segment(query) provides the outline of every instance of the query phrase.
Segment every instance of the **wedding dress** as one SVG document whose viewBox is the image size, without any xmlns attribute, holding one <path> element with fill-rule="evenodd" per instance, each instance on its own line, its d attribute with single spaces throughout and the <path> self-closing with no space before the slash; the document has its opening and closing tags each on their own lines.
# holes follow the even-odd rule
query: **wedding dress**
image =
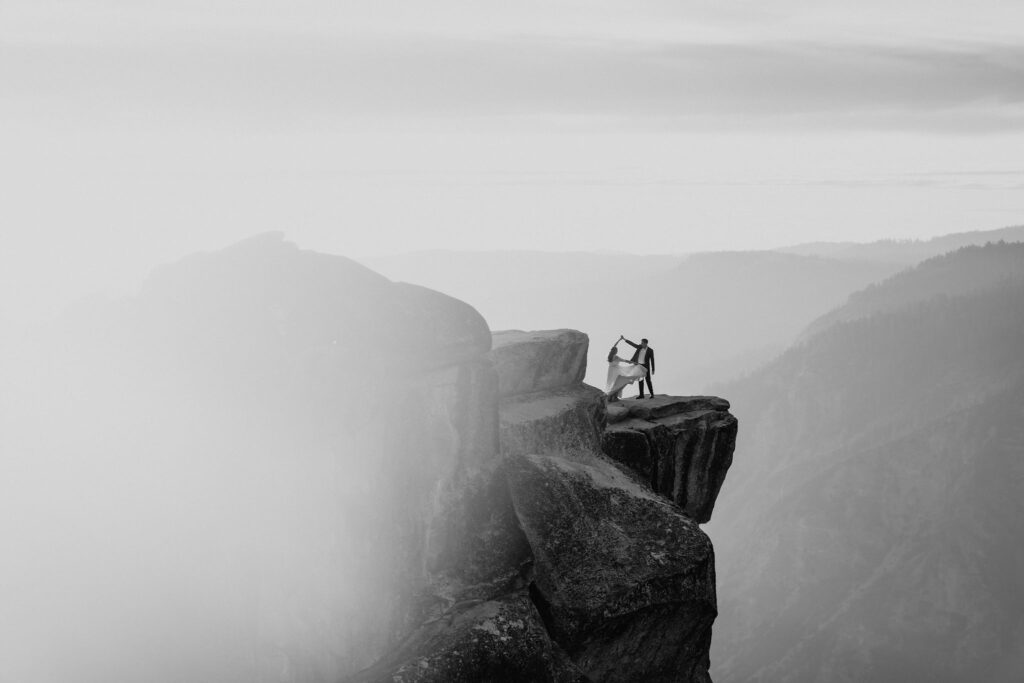
<svg viewBox="0 0 1024 683">
<path fill-rule="evenodd" d="M 620 391 L 626 386 L 645 376 L 648 370 L 642 365 L 631 363 L 615 355 L 609 364 L 606 386 L 606 394 L 613 397 L 617 396 Z"/>
</svg>

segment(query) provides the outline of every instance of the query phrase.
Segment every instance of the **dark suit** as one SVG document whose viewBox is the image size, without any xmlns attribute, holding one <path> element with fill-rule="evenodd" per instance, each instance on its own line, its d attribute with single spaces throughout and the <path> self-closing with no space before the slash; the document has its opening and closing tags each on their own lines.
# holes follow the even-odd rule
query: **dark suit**
<svg viewBox="0 0 1024 683">
<path fill-rule="evenodd" d="M 653 348 L 648 345 L 646 358 L 643 364 L 647 368 L 647 373 L 645 377 L 639 381 L 639 397 L 644 398 L 644 381 L 646 381 L 648 391 L 652 397 L 654 395 L 651 377 L 655 370 L 655 364 Z M 641 350 L 641 345 L 635 343 L 625 338 L 625 342 L 636 349 L 630 361 L 635 363 L 639 361 Z"/>
</svg>

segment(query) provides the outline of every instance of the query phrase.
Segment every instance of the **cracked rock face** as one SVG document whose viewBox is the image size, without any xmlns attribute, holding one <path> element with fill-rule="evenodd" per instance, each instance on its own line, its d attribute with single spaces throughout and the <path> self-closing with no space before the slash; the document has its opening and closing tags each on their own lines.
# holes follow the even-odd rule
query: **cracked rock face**
<svg viewBox="0 0 1024 683">
<path fill-rule="evenodd" d="M 581 683 L 587 679 L 562 650 L 551 642 L 539 615 L 525 588 L 490 600 L 470 600 L 456 605 L 448 611 L 422 625 L 391 655 L 370 669 L 351 679 L 352 683 L 383 681 L 390 683 L 446 683 L 486 681 L 514 683 L 524 681 L 548 681 L 552 683 Z"/>
<path fill-rule="evenodd" d="M 711 542 L 699 527 L 671 504 L 638 484 L 602 457 L 570 458 L 558 455 L 527 455 L 514 458 L 508 465 L 510 487 L 517 515 L 535 556 L 535 597 L 555 639 L 590 678 L 601 681 L 707 681 L 711 628 L 716 612 L 714 558 Z"/>
<path fill-rule="evenodd" d="M 587 338 L 576 331 L 495 333 L 494 349 L 484 358 L 493 365 L 497 457 L 481 461 L 459 457 L 460 466 L 445 481 L 427 531 L 427 575 L 421 592 L 424 602 L 402 637 L 376 664 L 349 680 L 360 683 L 447 681 L 639 681 L 708 682 L 711 627 L 717 613 L 712 543 L 696 524 L 711 505 L 726 471 L 736 424 L 722 398 L 660 398 L 642 403 L 625 401 L 608 414 L 602 391 L 583 384 Z M 652 484 L 681 478 L 693 510 L 682 508 Z M 470 423 L 487 417 L 480 411 L 473 420 L 453 421 L 457 445 L 475 431 Z M 690 445 L 685 466 L 669 467 L 675 460 L 661 456 L 683 441 Z M 695 471 L 703 467 L 708 473 L 702 480 Z"/>
<path fill-rule="evenodd" d="M 732 461 L 738 427 L 737 419 L 729 412 L 729 402 L 716 397 L 681 397 L 659 396 L 652 400 L 625 400 L 609 410 L 609 425 L 603 435 L 602 446 L 605 454 L 634 471 L 655 491 L 675 502 L 693 519 L 700 523 L 709 521 L 718 495 Z"/>
<path fill-rule="evenodd" d="M 502 455 L 550 452 L 595 452 L 600 450 L 602 430 L 604 426 L 605 398 L 603 392 L 583 384 L 574 387 L 503 398 L 499 407 L 499 441 Z"/>
<path fill-rule="evenodd" d="M 347 259 L 300 250 L 271 234 L 160 268 L 136 298 L 91 306 L 61 321 L 39 343 L 62 353 L 41 353 L 33 362 L 32 383 L 50 409 L 75 418 L 70 432 L 17 434 L 82 476 L 88 496 L 145 501 L 128 513 L 116 505 L 89 520 L 129 550 L 124 585 L 102 594 L 118 621 L 154 643 L 165 630 L 161 614 L 177 613 L 190 628 L 177 630 L 159 655 L 180 662 L 174 680 L 246 680 L 285 683 L 432 681 L 707 681 L 707 645 L 715 607 L 713 555 L 709 541 L 682 512 L 601 453 L 606 413 L 602 392 L 583 384 L 588 337 L 569 330 L 494 335 L 473 307 L 437 292 L 392 282 Z M 121 679 L 165 681 L 153 654 L 139 651 L 118 654 Z M 167 530 L 189 528 L 180 559 L 145 547 Z M 110 679 L 101 665 L 71 660 L 64 678 Z M 67 550 L 82 575 L 110 576 L 72 545 Z M 87 636 L 105 631 L 89 622 L 69 642 L 98 662 Z M 159 591 L 182 573 L 194 578 L 187 591 Z M 123 461 L 107 455 L 127 447 Z M 125 472 L 128 460 L 145 466 Z"/>
</svg>

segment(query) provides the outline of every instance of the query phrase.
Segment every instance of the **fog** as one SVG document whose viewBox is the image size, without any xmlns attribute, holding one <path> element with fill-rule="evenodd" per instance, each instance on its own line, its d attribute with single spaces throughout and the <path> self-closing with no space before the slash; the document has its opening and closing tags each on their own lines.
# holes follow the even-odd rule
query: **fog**
<svg viewBox="0 0 1024 683">
<path fill-rule="evenodd" d="M 7 681 L 329 681 L 370 664 L 395 627 L 391 605 L 418 569 L 404 540 L 432 489 L 422 473 L 432 451 L 421 447 L 410 461 L 410 446 L 429 432 L 409 404 L 437 346 L 422 335 L 411 341 L 419 313 L 393 314 L 403 300 L 387 281 L 343 258 L 322 258 L 281 245 L 271 236 L 216 255 L 197 256 L 153 274 L 137 297 L 109 302 L 84 302 L 57 322 L 37 327 L 20 339 L 6 337 L 3 352 L 2 466 L 0 506 L 4 540 L 0 626 L 0 679 Z M 367 372 L 367 349 L 378 365 Z"/>
<path fill-rule="evenodd" d="M 716 680 L 778 680 L 793 637 L 829 635 L 792 648 L 792 680 L 821 680 L 813 662 L 865 666 L 841 644 L 890 638 L 877 621 L 851 621 L 802 587 L 799 567 L 825 537 L 843 549 L 851 536 L 897 544 L 927 526 L 896 525 L 885 536 L 842 524 L 847 512 L 808 493 L 806 464 L 827 451 L 835 489 L 867 510 L 881 510 L 872 467 L 913 460 L 915 474 L 892 485 L 914 489 L 936 456 L 951 490 L 979 462 L 997 464 L 959 503 L 967 519 L 994 486 L 996 544 L 980 543 L 992 529 L 965 524 L 965 549 L 998 570 L 937 612 L 906 583 L 871 604 L 907 597 L 911 641 L 919 624 L 993 621 L 1019 642 L 1019 553 L 1013 518 L 1019 487 L 1014 407 L 1020 402 L 1013 355 L 1015 289 L 983 301 L 997 285 L 968 268 L 878 303 L 859 292 L 944 251 L 992 240 L 1020 241 L 1020 230 L 929 242 L 934 236 L 1018 225 L 1024 220 L 1023 8 L 1012 3 L 784 2 L 765 6 L 667 2 L 396 3 L 80 0 L 5 0 L 0 6 L 0 533 L 0 681 L 329 681 L 367 665 L 403 626 L 395 615 L 422 564 L 401 555 L 403 534 L 422 525 L 453 442 L 451 397 L 431 395 L 438 359 L 462 363 L 462 341 L 449 346 L 423 299 L 359 267 L 350 257 L 393 280 L 431 287 L 472 304 L 493 328 L 577 328 L 591 336 L 588 383 L 602 386 L 605 353 L 618 336 L 649 338 L 658 355 L 658 393 L 735 392 L 741 439 L 733 479 L 758 495 L 722 494 L 735 526 L 722 526 L 724 601 Z M 846 346 L 801 346 L 834 324 L 856 323 L 864 311 L 882 316 L 892 329 L 863 328 L 863 340 L 903 343 L 864 357 L 935 358 L 927 330 L 987 340 L 986 353 L 954 346 L 952 373 L 939 361 L 912 376 L 851 371 L 824 385 L 815 352 L 849 371 Z M 828 423 L 858 444 L 884 425 L 889 459 L 803 428 L 830 406 L 894 395 L 893 377 L 920 391 L 907 399 L 933 408 L 904 442 L 894 437 L 902 413 Z M 230 247 L 215 269 L 205 255 L 266 231 L 281 231 L 306 251 L 274 261 L 257 246 Z M 984 629 L 971 631 L 994 660 L 992 676 L 1014 676 L 1024 656 Z M 924 544 L 910 554 L 938 557 L 935 585 L 981 573 Z M 780 616 L 769 567 L 792 580 L 793 613 Z M 914 656 L 892 655 L 898 673 L 942 650 L 926 639 Z M 827 572 L 819 583 L 840 597 L 861 574 Z M 933 428 L 958 448 L 910 448 Z M 797 530 L 784 538 L 751 521 L 765 518 Z M 891 510 L 898 520 L 928 518 L 911 504 Z M 963 605 L 1010 604 L 1009 612 L 971 612 Z M 940 642 L 961 644 L 965 631 L 940 630 Z M 756 489 L 769 469 L 774 489 Z M 986 291 L 951 286 L 984 282 Z"/>
<path fill-rule="evenodd" d="M 468 328 L 487 335 L 482 318 L 461 303 L 419 288 L 395 284 L 349 259 L 303 251 L 271 234 L 155 269 L 134 296 L 84 299 L 57 318 L 3 337 L 0 508 L 5 541 L 0 622 L 1 678 L 20 681 L 333 681 L 371 664 L 403 628 L 430 558 L 443 554 L 446 521 L 432 530 L 443 477 L 460 469 L 467 443 L 464 382 L 447 373 L 468 357 Z M 846 537 L 905 548 L 899 519 L 914 525 L 947 499 L 939 482 L 962 479 L 986 458 L 1011 474 L 1017 443 L 1013 414 L 1019 383 L 1019 243 L 968 249 L 886 278 L 901 258 L 993 237 L 981 232 L 922 243 L 864 246 L 885 255 L 883 263 L 768 252 L 659 257 L 513 253 L 384 260 L 381 265 L 450 290 L 461 288 L 495 321 L 578 326 L 592 333 L 589 375 L 600 385 L 605 347 L 621 331 L 658 349 L 657 392 L 688 393 L 698 380 L 761 368 L 745 379 L 713 389 L 731 399 L 742 425 L 734 469 L 723 490 L 712 535 L 721 548 L 721 621 L 715 626 L 721 678 L 733 681 L 776 666 L 777 651 L 759 649 L 756 625 L 786 618 L 770 587 L 786 576 L 796 606 L 809 600 L 799 586 L 827 584 L 829 601 L 842 600 L 857 573 L 803 575 L 796 569 L 749 573 L 748 566 L 823 556 L 843 565 Z M 1015 558 L 982 532 L 955 514 L 944 532 L 988 562 L 1002 593 L 974 583 L 940 609 L 962 611 L 975 600 L 1003 599 L 1008 609 L 971 608 L 974 639 L 1017 626 Z M 835 514 L 831 500 L 818 501 L 805 481 L 834 461 L 851 470 L 833 485 L 850 487 L 861 504 L 822 533 L 834 540 L 805 546 L 797 533 L 808 520 Z M 981 505 L 999 529 L 1012 529 L 1018 481 L 1008 476 L 970 475 L 966 510 Z M 850 456 L 880 440 L 906 468 L 942 456 L 932 473 L 898 470 L 891 480 L 923 494 L 895 498 L 861 482 L 877 470 L 877 455 Z M 836 643 L 797 652 L 803 667 L 788 680 L 818 680 L 811 662 L 824 658 L 857 672 L 870 666 Z M 896 593 L 857 593 L 868 616 L 917 598 L 895 564 Z M 901 442 L 899 425 L 928 425 L 931 419 L 956 447 L 935 450 Z M 880 675 L 919 675 L 931 655 L 928 642 L 877 670 Z M 624 258 L 642 275 L 618 281 L 621 294 L 590 274 Z M 1019 667 L 1013 650 L 1000 646 L 982 664 L 1008 681 Z M 940 555 L 919 571 L 967 577 L 972 569 Z M 847 614 L 832 619 L 803 605 L 828 633 L 861 623 Z M 882 507 L 890 510 L 883 535 L 863 526 Z M 964 646 L 950 666 L 964 667 L 986 650 Z M 775 631 L 782 642 L 796 642 L 813 623 Z M 864 319 L 865 329 L 850 338 L 836 327 Z M 757 357 L 765 341 L 789 348 L 776 362 L 777 349 Z M 938 552 L 914 534 L 913 554 Z M 516 287 L 527 271 L 545 288 Z M 905 637 L 918 637 L 919 623 L 904 619 Z M 774 527 L 751 521 L 769 513 L 781 519 Z M 972 435 L 987 428 L 1000 437 L 987 441 Z M 608 310 L 630 310 L 635 316 L 606 318 Z M 834 254 L 838 246 L 802 247 Z"/>
<path fill-rule="evenodd" d="M 412 10 L 407 3 L 265 2 L 256 10 L 238 3 L 7 0 L 0 8 L 0 35 L 5 67 L 0 74 L 0 179 L 6 192 L 0 206 L 0 326 L 53 314 L 82 294 L 135 289 L 153 266 L 271 230 L 283 230 L 306 248 L 361 257 L 428 249 L 586 251 L 668 254 L 773 248 L 804 242 L 916 238 L 1019 223 L 1023 177 L 1015 150 L 1021 148 L 1020 8 L 1004 2 L 936 8 L 914 0 L 888 4 L 787 2 L 771 8 L 648 1 L 640 11 L 610 1 L 584 8 L 568 1 L 510 6 L 448 0 Z"/>
<path fill-rule="evenodd" d="M 460 252 L 439 250 L 361 259 L 365 264 L 394 279 L 430 286 L 474 305 L 495 329 L 571 328 L 585 330 L 591 337 L 587 381 L 595 386 L 603 385 L 608 349 L 622 335 L 635 342 L 646 337 L 658 353 L 654 385 L 658 393 L 695 394 L 754 371 L 795 342 L 815 319 L 844 304 L 849 296 L 911 265 L 966 245 L 1002 240 L 1017 241 L 1024 237 L 1023 227 L 942 236 L 927 241 L 888 241 L 854 244 L 812 243 L 779 250 L 703 253 L 683 255 L 640 255 L 625 253 Z M 624 343 L 619 351 L 632 353 Z"/>
</svg>

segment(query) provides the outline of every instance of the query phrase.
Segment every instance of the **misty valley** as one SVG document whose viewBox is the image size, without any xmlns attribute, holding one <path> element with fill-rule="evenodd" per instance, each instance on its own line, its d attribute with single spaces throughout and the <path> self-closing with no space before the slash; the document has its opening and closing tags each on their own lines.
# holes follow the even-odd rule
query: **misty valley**
<svg viewBox="0 0 1024 683">
<path fill-rule="evenodd" d="M 787 0 L 783 2 L 372 0 L 0 0 L 0 683 L 1024 683 L 1024 38 L 1024 3 L 1001 0 Z"/>
<path fill-rule="evenodd" d="M 907 243 L 816 245 L 773 251 L 642 258 L 617 288 L 595 279 L 605 254 L 412 254 L 364 264 L 302 249 L 271 233 L 156 268 L 134 297 L 83 301 L 3 342 L 3 522 L 1 681 L 833 681 L 1017 681 L 1024 670 L 1024 495 L 1024 228 Z M 635 384 L 613 403 L 602 389 L 608 344 L 637 325 L 659 351 L 653 398 L 637 399 Z M 605 314 L 643 290 L 625 321 Z"/>
</svg>

